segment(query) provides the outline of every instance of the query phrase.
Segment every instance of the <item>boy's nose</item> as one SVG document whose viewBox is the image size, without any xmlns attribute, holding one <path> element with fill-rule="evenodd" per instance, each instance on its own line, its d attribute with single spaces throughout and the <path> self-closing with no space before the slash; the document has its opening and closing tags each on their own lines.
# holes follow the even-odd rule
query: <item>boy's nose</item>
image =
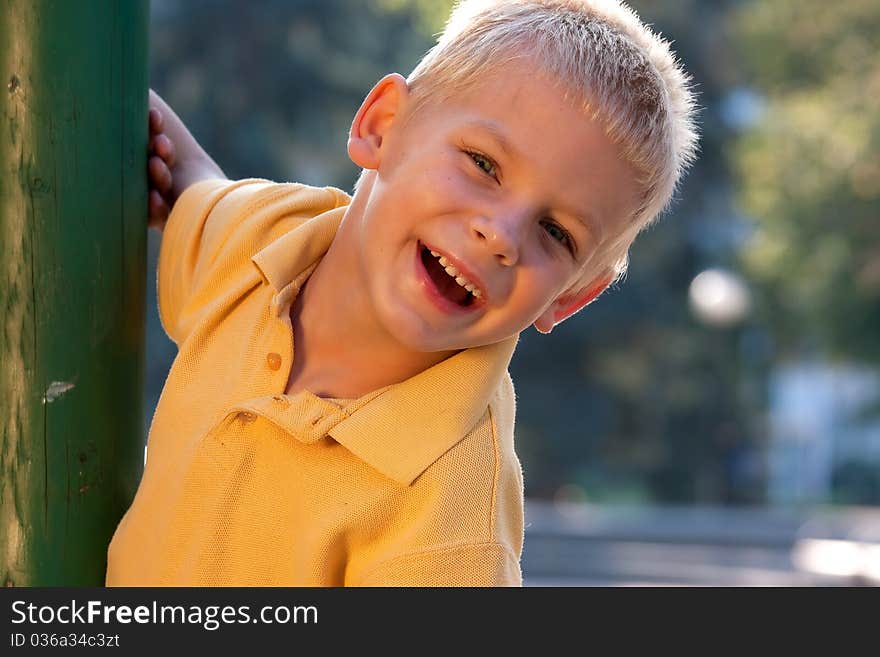
<svg viewBox="0 0 880 657">
<path fill-rule="evenodd" d="M 484 217 L 475 217 L 472 221 L 471 226 L 472 232 L 476 239 L 482 243 L 505 266 L 512 266 L 517 263 L 519 256 L 519 246 L 515 226 L 508 225 L 512 222 L 494 221 Z"/>
</svg>

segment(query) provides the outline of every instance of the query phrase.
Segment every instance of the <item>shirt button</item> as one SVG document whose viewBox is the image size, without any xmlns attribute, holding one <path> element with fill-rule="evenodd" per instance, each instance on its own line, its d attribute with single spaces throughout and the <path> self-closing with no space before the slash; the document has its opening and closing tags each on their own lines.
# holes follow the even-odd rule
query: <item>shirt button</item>
<svg viewBox="0 0 880 657">
<path fill-rule="evenodd" d="M 254 414 L 247 412 L 238 412 L 237 418 L 243 423 L 248 424 L 252 422 L 257 418 Z"/>
<path fill-rule="evenodd" d="M 281 366 L 282 362 L 281 356 L 277 353 L 271 351 L 266 358 L 268 367 L 273 370 L 279 370 Z"/>
</svg>

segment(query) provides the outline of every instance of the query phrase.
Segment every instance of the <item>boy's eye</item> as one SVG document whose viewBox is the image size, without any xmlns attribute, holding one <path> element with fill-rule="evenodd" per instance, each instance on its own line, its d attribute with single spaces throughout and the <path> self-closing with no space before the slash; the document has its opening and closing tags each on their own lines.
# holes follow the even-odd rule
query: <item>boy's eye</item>
<svg viewBox="0 0 880 657">
<path fill-rule="evenodd" d="M 550 238 L 564 245 L 570 252 L 574 253 L 575 249 L 574 242 L 569 233 L 564 228 L 554 221 L 550 220 L 542 220 L 542 226 L 546 234 L 550 236 Z"/>
<path fill-rule="evenodd" d="M 477 166 L 479 168 L 485 173 L 493 178 L 497 178 L 497 172 L 495 163 L 488 157 L 476 152 L 469 152 L 468 154 Z"/>
</svg>

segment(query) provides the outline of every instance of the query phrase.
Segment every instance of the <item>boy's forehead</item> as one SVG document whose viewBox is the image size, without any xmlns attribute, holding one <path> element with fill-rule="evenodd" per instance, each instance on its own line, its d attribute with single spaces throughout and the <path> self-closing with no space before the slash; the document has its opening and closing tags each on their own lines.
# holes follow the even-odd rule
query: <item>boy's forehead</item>
<svg viewBox="0 0 880 657">
<path fill-rule="evenodd" d="M 503 98 L 516 104 L 526 98 L 535 86 L 541 86 L 545 92 L 544 101 L 549 102 L 556 101 L 565 102 L 567 98 L 579 95 L 561 80 L 551 74 L 530 57 L 522 57 L 514 59 L 506 60 L 504 66 L 497 65 L 487 65 L 466 80 L 449 82 L 444 89 L 439 89 L 439 97 L 455 101 L 464 102 L 485 99 L 487 95 L 498 99 Z"/>
<path fill-rule="evenodd" d="M 507 155 L 524 155 L 529 146 L 537 146 L 544 150 L 558 145 L 561 150 L 571 150 L 566 147 L 579 139 L 584 127 L 594 123 L 588 104 L 578 94 L 527 61 L 518 61 L 503 71 L 487 71 L 465 86 L 440 97 L 435 107 L 435 119 L 449 123 L 453 128 L 479 130 L 494 140 Z"/>
</svg>

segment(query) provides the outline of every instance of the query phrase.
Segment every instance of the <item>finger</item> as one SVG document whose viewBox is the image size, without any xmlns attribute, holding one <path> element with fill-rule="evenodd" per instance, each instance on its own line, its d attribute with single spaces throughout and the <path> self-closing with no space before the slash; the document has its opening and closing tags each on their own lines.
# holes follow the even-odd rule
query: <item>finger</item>
<svg viewBox="0 0 880 657">
<path fill-rule="evenodd" d="M 169 206 L 159 193 L 155 190 L 151 190 L 149 194 L 148 203 L 148 226 L 160 229 L 164 228 L 164 224 L 170 212 Z"/>
<path fill-rule="evenodd" d="M 151 135 L 163 132 L 164 128 L 164 120 L 160 111 L 156 108 L 149 108 L 149 127 Z"/>
<path fill-rule="evenodd" d="M 155 136 L 153 143 L 154 152 L 163 159 L 169 168 L 173 166 L 175 162 L 176 154 L 174 143 L 163 133 Z"/>
<path fill-rule="evenodd" d="M 151 156 L 148 163 L 149 173 L 149 178 L 152 186 L 156 189 L 163 195 L 167 194 L 170 190 L 172 186 L 172 177 L 169 169 L 163 160 L 156 156 Z"/>
</svg>

